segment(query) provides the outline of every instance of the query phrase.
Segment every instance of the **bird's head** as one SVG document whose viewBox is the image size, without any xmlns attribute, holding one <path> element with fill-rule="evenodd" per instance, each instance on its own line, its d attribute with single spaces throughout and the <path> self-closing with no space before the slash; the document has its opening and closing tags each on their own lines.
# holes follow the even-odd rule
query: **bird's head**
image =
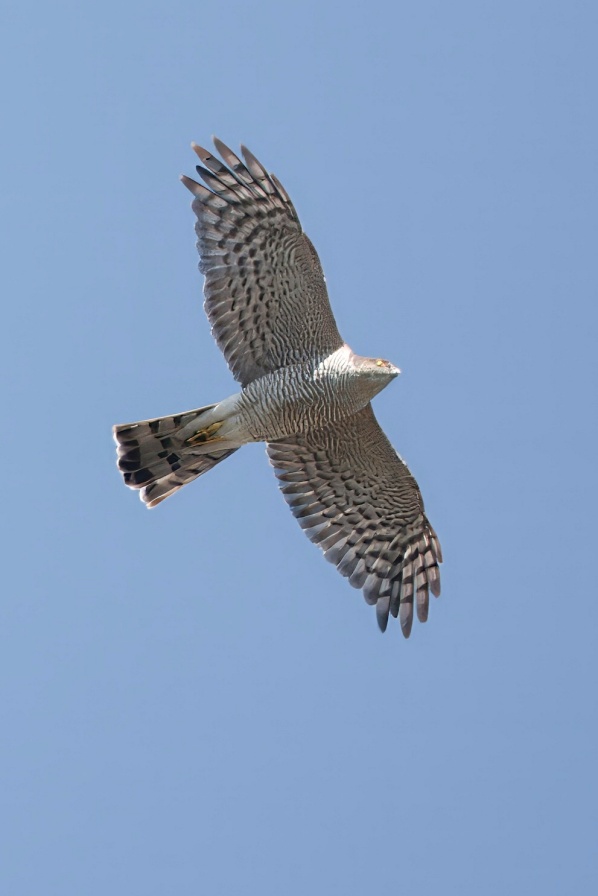
<svg viewBox="0 0 598 896">
<path fill-rule="evenodd" d="M 401 373 L 400 369 L 387 360 L 379 358 L 370 358 L 355 356 L 354 361 L 361 377 L 369 380 L 374 395 L 381 391 L 386 386 L 396 377 Z"/>
</svg>

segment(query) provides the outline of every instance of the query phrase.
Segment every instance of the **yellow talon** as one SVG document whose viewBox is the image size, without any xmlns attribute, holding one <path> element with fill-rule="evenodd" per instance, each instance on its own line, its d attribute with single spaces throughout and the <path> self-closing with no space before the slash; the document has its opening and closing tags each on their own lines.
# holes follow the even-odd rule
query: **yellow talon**
<svg viewBox="0 0 598 896">
<path fill-rule="evenodd" d="M 204 443 L 210 441 L 215 441 L 222 440 L 215 437 L 215 435 L 222 426 L 222 422 L 217 422 L 199 431 L 195 434 L 189 437 L 184 443 L 191 446 Z"/>
</svg>

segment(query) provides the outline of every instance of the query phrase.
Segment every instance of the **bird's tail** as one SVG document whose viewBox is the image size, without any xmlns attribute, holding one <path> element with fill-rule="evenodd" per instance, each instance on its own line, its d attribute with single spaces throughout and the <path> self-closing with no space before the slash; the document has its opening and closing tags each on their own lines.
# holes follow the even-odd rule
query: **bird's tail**
<svg viewBox="0 0 598 896">
<path fill-rule="evenodd" d="M 114 438 L 117 445 L 118 465 L 127 486 L 140 490 L 140 498 L 150 509 L 188 483 L 213 467 L 236 451 L 239 445 L 218 437 L 218 431 L 221 425 L 210 413 L 217 405 L 211 405 L 177 415 L 162 417 L 130 424 L 117 425 L 113 429 Z"/>
</svg>

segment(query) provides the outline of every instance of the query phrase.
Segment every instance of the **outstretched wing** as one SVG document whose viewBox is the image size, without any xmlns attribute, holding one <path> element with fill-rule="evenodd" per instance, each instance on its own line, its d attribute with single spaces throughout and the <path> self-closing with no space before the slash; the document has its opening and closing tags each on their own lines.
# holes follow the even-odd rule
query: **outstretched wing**
<svg viewBox="0 0 598 896">
<path fill-rule="evenodd" d="M 216 137 L 214 143 L 228 167 L 206 150 L 198 146 L 192 146 L 205 166 L 196 169 L 209 189 L 184 176 L 182 180 L 195 197 L 192 207 L 197 216 L 196 230 L 201 272 L 205 274 L 205 309 L 211 324 L 213 334 L 235 377 L 242 385 L 283 366 L 330 354 L 343 344 L 330 307 L 322 269 L 315 249 L 301 228 L 297 214 L 283 186 L 242 146 L 244 163 Z"/>
<path fill-rule="evenodd" d="M 403 634 L 408 637 L 412 627 L 414 597 L 419 620 L 426 621 L 428 613 L 428 590 L 438 597 L 440 590 L 439 564 L 442 559 L 439 542 L 425 515 L 422 497 L 416 482 L 380 428 L 370 404 L 355 415 L 309 434 L 268 443 L 267 450 L 285 498 L 297 520 L 308 536 L 354 587 L 362 589 L 367 602 L 376 606 L 378 623 L 382 631 L 386 630 L 389 614 L 400 618 Z"/>
</svg>

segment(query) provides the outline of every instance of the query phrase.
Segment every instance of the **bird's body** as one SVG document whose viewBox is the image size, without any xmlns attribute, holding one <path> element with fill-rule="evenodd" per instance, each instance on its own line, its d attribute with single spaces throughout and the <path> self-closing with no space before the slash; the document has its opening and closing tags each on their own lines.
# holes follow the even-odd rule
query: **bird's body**
<svg viewBox="0 0 598 896">
<path fill-rule="evenodd" d="M 240 418 L 252 441 L 273 441 L 321 427 L 325 423 L 335 423 L 361 409 L 398 374 L 398 370 L 385 362 L 364 374 L 363 363 L 371 360 L 356 357 L 349 347 L 345 345 L 326 358 L 289 366 L 253 381 L 245 387 L 239 398 Z"/>
<path fill-rule="evenodd" d="M 120 464 L 127 486 L 140 489 L 141 499 L 151 508 L 249 442 L 264 441 L 287 502 L 308 536 L 377 609 L 378 624 L 385 630 L 389 614 L 400 617 L 403 633 L 409 636 L 415 599 L 418 617 L 424 622 L 428 612 L 428 589 L 439 594 L 440 545 L 426 517 L 417 484 L 376 423 L 369 401 L 401 371 L 385 360 L 359 357 L 341 340 L 329 305 L 324 278 L 314 247 L 301 230 L 295 210 L 280 183 L 245 149 L 245 165 L 222 143 L 215 141 L 229 168 L 201 147 L 193 147 L 209 170 L 197 168 L 210 190 L 187 178 L 182 179 L 195 196 L 200 269 L 206 276 L 206 307 L 213 333 L 242 389 L 217 404 L 181 414 L 114 427 Z"/>
</svg>

